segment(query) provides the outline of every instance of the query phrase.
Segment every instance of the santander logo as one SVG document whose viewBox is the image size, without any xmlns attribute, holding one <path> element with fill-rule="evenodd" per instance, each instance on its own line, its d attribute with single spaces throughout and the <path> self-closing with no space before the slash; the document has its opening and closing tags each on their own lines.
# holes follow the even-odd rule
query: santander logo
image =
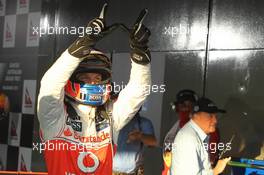
<svg viewBox="0 0 264 175">
<path fill-rule="evenodd" d="M 110 134 L 108 132 L 104 132 L 104 131 L 98 135 L 96 136 L 92 135 L 85 137 L 80 136 L 77 132 L 74 131 L 74 138 L 79 140 L 80 142 L 84 143 L 91 142 L 95 143 L 99 143 L 106 140 L 110 138 Z"/>
<path fill-rule="evenodd" d="M 96 170 L 99 166 L 99 160 L 96 155 L 91 152 L 80 152 L 79 156 L 78 157 L 77 164 L 80 170 L 85 173 L 92 173 L 96 171 Z M 89 156 L 90 161 L 92 158 L 92 164 L 93 164 L 92 166 L 88 166 L 84 164 L 84 160 L 88 161 L 87 160 L 86 155 L 87 156 Z"/>
</svg>

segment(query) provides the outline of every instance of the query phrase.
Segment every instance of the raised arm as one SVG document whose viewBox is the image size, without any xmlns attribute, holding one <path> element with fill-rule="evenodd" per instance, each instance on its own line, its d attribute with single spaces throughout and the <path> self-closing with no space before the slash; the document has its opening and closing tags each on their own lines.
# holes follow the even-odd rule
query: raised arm
<svg viewBox="0 0 264 175">
<path fill-rule="evenodd" d="M 37 111 L 40 124 L 40 128 L 43 130 L 44 136 L 44 140 L 54 136 L 58 134 L 63 125 L 65 120 L 64 101 L 64 87 L 70 77 L 72 73 L 78 65 L 81 59 L 71 56 L 66 50 L 44 75 L 41 81 L 41 85 L 40 90 L 38 97 L 38 107 Z"/>
<path fill-rule="evenodd" d="M 116 130 L 120 130 L 137 112 L 144 102 L 149 94 L 149 89 L 151 85 L 151 79 L 150 64 L 151 58 L 149 49 L 147 45 L 150 34 L 150 32 L 142 23 L 143 18 L 144 18 L 146 13 L 141 13 L 133 28 L 130 32 L 131 62 L 131 68 L 130 77 L 129 81 L 127 85 L 120 93 L 118 99 L 114 104 L 113 113 L 114 126 Z"/>
<path fill-rule="evenodd" d="M 42 79 L 41 82 L 40 92 L 38 98 L 38 108 L 37 110 L 40 123 L 40 127 L 43 131 L 44 139 L 48 139 L 55 136 L 59 133 L 63 126 L 65 122 L 65 118 L 66 114 L 64 108 L 64 87 L 74 71 L 78 66 L 81 61 L 87 59 L 94 59 L 94 55 L 101 53 L 93 49 L 97 41 L 104 37 L 103 33 L 105 28 L 104 17 L 101 12 L 100 18 L 96 18 L 89 22 L 87 27 L 94 29 L 95 32 L 89 35 L 86 35 L 77 39 L 58 59 L 45 74 Z M 104 12 L 104 5 L 102 12 Z"/>
</svg>

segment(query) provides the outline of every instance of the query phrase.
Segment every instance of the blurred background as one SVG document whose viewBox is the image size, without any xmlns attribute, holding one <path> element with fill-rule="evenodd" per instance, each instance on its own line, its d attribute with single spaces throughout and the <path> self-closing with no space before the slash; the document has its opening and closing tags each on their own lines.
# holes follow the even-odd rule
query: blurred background
<svg viewBox="0 0 264 175">
<path fill-rule="evenodd" d="M 46 171 L 43 155 L 33 149 L 33 143 L 39 143 L 39 126 L 36 114 L 36 100 L 39 88 L 39 82 L 44 73 L 60 55 L 78 36 L 77 32 L 73 30 L 69 34 L 57 33 L 53 28 L 64 27 L 72 28 L 85 27 L 88 21 L 98 16 L 105 1 L 109 3 L 106 19 L 107 26 L 119 22 L 131 27 L 142 9 L 147 7 L 149 12 L 143 23 L 151 30 L 150 48 L 152 56 L 152 83 L 158 86 L 165 85 L 165 92 L 153 92 L 149 97 L 142 110 L 142 115 L 150 119 L 153 123 L 160 147 L 147 149 L 145 159 L 145 170 L 147 175 L 160 174 L 162 169 L 162 150 L 163 140 L 167 132 L 177 120 L 177 116 L 171 108 L 170 103 L 175 100 L 176 93 L 182 89 L 192 89 L 200 95 L 209 97 L 219 106 L 227 110 L 227 114 L 219 116 L 219 127 L 222 142 L 227 143 L 232 135 L 236 135 L 232 148 L 227 154 L 234 157 L 252 159 L 264 160 L 264 90 L 264 83 L 263 79 L 264 71 L 264 19 L 264 0 L 152 0 L 113 0 L 109 1 L 83 0 L 0 0 L 0 89 L 9 99 L 10 104 L 8 117 L 3 117 L 0 121 L 0 169 L 5 170 Z M 129 55 L 128 34 L 121 29 L 117 29 L 98 44 L 98 48 L 112 55 L 113 63 L 113 80 L 118 83 L 127 83 L 129 77 L 130 63 Z"/>
</svg>

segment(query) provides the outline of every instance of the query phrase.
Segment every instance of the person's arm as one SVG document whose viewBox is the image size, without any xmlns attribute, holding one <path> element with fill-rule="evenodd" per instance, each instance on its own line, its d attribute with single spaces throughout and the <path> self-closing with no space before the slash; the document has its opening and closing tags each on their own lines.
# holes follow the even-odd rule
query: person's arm
<svg viewBox="0 0 264 175">
<path fill-rule="evenodd" d="M 141 137 L 141 143 L 142 141 L 144 145 L 149 146 L 154 146 L 152 147 L 157 146 L 157 141 L 155 135 L 151 134 L 145 134 L 143 133 Z"/>
<path fill-rule="evenodd" d="M 129 133 L 127 142 L 130 143 L 135 141 L 139 141 L 143 143 L 144 145 L 149 146 L 157 146 L 157 141 L 155 135 L 151 134 L 145 134 L 141 131 L 137 130 L 135 130 Z"/>
<path fill-rule="evenodd" d="M 157 146 L 158 144 L 157 140 L 155 136 L 154 128 L 152 123 L 151 120 L 148 119 L 144 117 L 141 117 L 140 120 L 141 121 L 140 124 L 141 126 L 140 127 L 142 134 L 141 142 L 145 143 L 144 144 L 144 145 L 149 146 Z"/>
<path fill-rule="evenodd" d="M 128 134 L 128 142 L 138 141 L 142 142 L 145 146 L 157 146 L 157 141 L 155 135 L 154 129 L 151 121 L 148 119 L 144 117 L 137 116 L 139 121 L 138 122 L 140 126 L 140 130 L 137 130 L 139 129 L 133 131 Z"/>
<path fill-rule="evenodd" d="M 46 140 L 57 135 L 62 128 L 65 122 L 66 113 L 64 109 L 64 87 L 70 77 L 72 73 L 81 61 L 79 58 L 74 57 L 68 53 L 67 49 L 49 69 L 44 75 L 41 81 L 41 85 L 40 90 L 38 97 L 38 106 L 37 111 L 40 124 L 40 127 L 43 132 L 44 140 Z"/>
<path fill-rule="evenodd" d="M 131 70 L 129 83 L 127 85 L 120 93 L 117 100 L 114 104 L 113 109 L 114 122 L 114 126 L 116 130 L 119 130 L 135 116 L 139 109 L 143 104 L 149 94 L 147 88 L 151 86 L 150 65 L 150 64 L 145 65 L 141 65 L 131 61 L 132 66 Z"/>
<path fill-rule="evenodd" d="M 226 158 L 218 160 L 218 161 L 214 169 L 213 170 L 214 175 L 217 175 L 223 172 L 227 164 L 231 159 L 231 157 L 227 157 L 229 158 Z"/>
<path fill-rule="evenodd" d="M 131 59 L 131 68 L 130 77 L 129 81 L 127 85 L 120 93 L 116 102 L 114 103 L 113 110 L 114 129 L 117 131 L 121 129 L 124 125 L 128 123 L 135 115 L 146 99 L 149 94 L 149 90 L 151 86 L 151 79 L 150 64 L 151 58 L 149 49 L 147 45 L 149 36 L 150 36 L 150 32 L 142 23 L 137 21 L 130 33 L 130 40 L 131 53 L 130 51 Z"/>
</svg>

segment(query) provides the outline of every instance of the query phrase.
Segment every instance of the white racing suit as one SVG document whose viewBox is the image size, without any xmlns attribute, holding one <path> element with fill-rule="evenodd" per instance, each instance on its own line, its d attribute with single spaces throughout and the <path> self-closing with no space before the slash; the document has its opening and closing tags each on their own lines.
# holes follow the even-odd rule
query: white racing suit
<svg viewBox="0 0 264 175">
<path fill-rule="evenodd" d="M 113 142 L 113 138 L 124 125 L 136 114 L 140 107 L 144 102 L 149 93 L 146 87 L 150 87 L 151 83 L 150 68 L 150 64 L 146 65 L 137 64 L 132 61 L 130 77 L 129 83 L 120 93 L 116 102 L 109 102 L 104 105 L 105 110 L 109 118 L 105 118 L 96 116 L 96 108 L 91 106 L 70 102 L 77 115 L 69 117 L 69 113 L 66 108 L 64 96 L 64 87 L 73 72 L 82 60 L 74 57 L 65 51 L 60 57 L 44 75 L 41 81 L 41 86 L 38 98 L 38 107 L 37 111 L 40 124 L 41 136 L 46 145 L 45 146 L 44 155 L 49 175 L 112 175 Z"/>
</svg>

